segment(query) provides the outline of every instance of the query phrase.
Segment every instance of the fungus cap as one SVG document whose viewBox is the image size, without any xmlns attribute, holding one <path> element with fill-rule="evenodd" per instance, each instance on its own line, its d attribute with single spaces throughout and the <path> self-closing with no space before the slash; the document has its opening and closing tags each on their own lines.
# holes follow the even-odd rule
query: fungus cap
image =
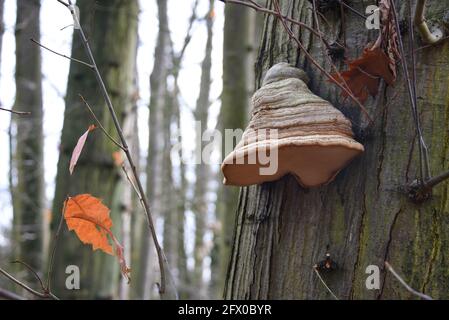
<svg viewBox="0 0 449 320">
<path fill-rule="evenodd" d="M 277 180 L 289 173 L 295 176 L 299 183 L 304 187 L 316 187 L 330 183 L 342 169 L 348 165 L 353 159 L 364 151 L 363 146 L 353 139 L 353 134 L 350 121 L 346 119 L 342 113 L 336 109 L 328 102 L 312 93 L 304 82 L 309 80 L 304 72 L 285 63 L 281 63 L 274 66 L 267 72 L 262 86 L 254 95 L 252 101 L 253 108 L 251 120 L 240 141 L 234 150 L 223 160 L 222 171 L 224 175 L 224 184 L 240 186 L 244 186 Z"/>
</svg>

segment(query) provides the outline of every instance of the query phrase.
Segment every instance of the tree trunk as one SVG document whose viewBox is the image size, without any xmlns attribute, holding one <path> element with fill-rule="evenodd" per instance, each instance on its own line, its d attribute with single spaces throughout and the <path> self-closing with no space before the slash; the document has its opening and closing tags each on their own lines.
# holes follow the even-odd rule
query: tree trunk
<svg viewBox="0 0 449 320">
<path fill-rule="evenodd" d="M 98 129 L 90 135 L 74 173 L 71 177 L 68 168 L 71 155 L 79 137 L 86 131 L 90 124 L 95 123 L 78 95 L 82 94 L 92 107 L 96 115 L 108 132 L 117 139 L 116 131 L 94 75 L 88 67 L 72 62 L 70 68 L 66 106 L 56 182 L 56 191 L 53 208 L 55 227 L 61 213 L 64 200 L 68 194 L 72 196 L 83 193 L 89 193 L 102 199 L 106 206 L 111 207 L 115 201 L 114 197 L 120 180 L 120 168 L 114 165 L 113 153 L 120 150 Z M 97 1 L 78 0 L 77 5 L 80 10 L 81 22 L 87 34 L 100 71 L 104 79 L 121 124 L 123 123 L 130 105 L 134 103 L 135 94 L 134 75 L 137 43 L 138 1 L 107 0 Z M 119 270 L 116 258 L 100 252 L 93 252 L 91 246 L 83 245 L 73 232 L 69 232 L 64 228 L 65 232 L 60 237 L 55 261 L 54 288 L 55 293 L 63 298 L 112 298 L 117 296 L 119 280 Z M 79 266 L 81 277 L 81 291 L 70 291 L 65 288 L 66 268 L 69 264 Z M 72 57 L 82 60 L 87 60 L 79 35 L 75 32 L 73 42 Z M 111 210 L 111 217 L 114 222 L 114 233 L 120 234 L 121 210 Z"/>
<path fill-rule="evenodd" d="M 16 90 L 16 96 L 13 109 L 31 113 L 31 116 L 13 117 L 13 133 L 12 137 L 13 147 L 13 184 L 12 188 L 13 194 L 13 238 L 14 242 L 13 259 L 25 262 L 38 272 L 42 272 L 43 264 L 43 216 L 45 191 L 44 186 L 43 151 L 43 122 L 41 56 L 40 49 L 30 41 L 30 38 L 40 39 L 40 1 L 17 0 L 16 37 L 16 70 L 15 74 Z"/>
<path fill-rule="evenodd" d="M 4 21 L 4 0 L 0 0 L 0 53 L 2 52 L 3 36 L 5 30 Z M 1 55 L 0 57 L 0 67 L 1 65 Z M 1 106 L 1 101 L 0 104 Z"/>
<path fill-rule="evenodd" d="M 253 74 L 250 62 L 251 58 L 250 55 L 253 48 L 255 35 L 252 24 L 255 24 L 252 18 L 253 12 L 248 8 L 244 8 L 237 6 L 225 6 L 224 40 L 223 49 L 223 79 L 222 104 L 219 119 L 220 130 L 224 133 L 226 128 L 234 130 L 239 129 L 243 130 L 247 119 L 249 99 L 250 84 L 253 83 L 251 75 Z M 220 249 L 218 259 L 219 269 L 215 274 L 216 290 L 222 295 L 225 282 L 226 270 L 229 263 L 229 257 L 231 252 L 232 242 L 233 228 L 239 192 L 238 187 L 226 187 L 220 184 L 217 200 L 217 213 L 218 217 L 221 222 L 221 231 L 217 243 Z M 225 145 L 223 145 L 222 154 L 225 155 Z M 222 180 L 221 174 L 218 178 Z"/>
<path fill-rule="evenodd" d="M 210 167 L 201 156 L 201 159 L 197 159 L 198 163 L 195 168 L 196 178 L 194 190 L 193 209 L 195 216 L 195 234 L 194 257 L 195 262 L 193 275 L 194 277 L 193 284 L 197 289 L 196 298 L 205 298 L 207 295 L 207 287 L 203 280 L 204 264 L 204 260 L 208 254 L 207 245 L 205 241 L 205 235 L 207 231 L 207 217 L 209 210 L 209 203 L 207 195 L 210 181 L 209 177 Z M 212 56 L 213 26 L 214 18 L 213 19 L 214 1 L 209 0 L 209 12 L 206 19 L 207 29 L 207 37 L 205 51 L 205 56 L 202 62 L 201 73 L 200 89 L 195 111 L 195 119 L 197 123 L 201 125 L 201 131 L 197 133 L 196 142 L 197 140 L 196 151 L 197 157 L 201 155 L 204 149 L 205 144 L 202 140 L 202 134 L 207 128 L 210 99 L 211 76 Z"/>
<path fill-rule="evenodd" d="M 149 107 L 150 111 L 149 128 L 149 143 L 147 163 L 147 193 L 151 203 L 152 211 L 155 221 L 163 218 L 163 178 L 164 156 L 163 158 L 165 143 L 163 133 L 165 99 L 167 96 L 167 79 L 169 72 L 171 57 L 170 53 L 171 43 L 168 21 L 167 8 L 167 0 L 157 0 L 159 27 L 154 60 L 154 65 L 152 73 L 150 77 L 150 95 L 151 97 Z M 148 232 L 148 227 L 144 224 L 142 234 L 140 271 L 142 274 L 138 275 L 140 285 L 139 292 L 144 299 L 158 296 L 156 292 L 156 288 L 155 284 L 158 278 L 159 268 L 153 243 Z"/>
<path fill-rule="evenodd" d="M 126 172 L 122 172 L 121 179 L 121 187 L 117 188 L 118 194 L 113 197 L 119 199 L 119 209 L 122 215 L 121 220 L 122 231 L 121 229 L 122 243 L 124 247 L 124 254 L 125 260 L 133 266 L 135 261 L 133 261 L 133 251 L 136 243 L 133 239 L 140 240 L 133 237 L 136 225 L 140 228 L 141 224 L 137 225 L 133 223 L 139 218 L 144 218 L 144 213 L 141 208 L 139 198 L 135 191 L 133 186 L 127 178 L 132 175 L 132 169 L 127 163 L 123 162 L 125 166 Z M 138 122 L 138 111 L 137 100 L 139 95 L 137 64 L 134 67 L 134 91 L 132 103 L 128 104 L 127 116 L 123 125 L 123 131 L 133 158 L 136 162 L 136 166 L 137 172 L 140 172 L 140 140 L 137 132 L 139 131 Z M 119 290 L 119 300 L 129 300 L 131 297 L 131 287 L 126 278 L 122 277 Z M 119 152 L 120 156 L 118 160 L 119 162 L 124 160 L 123 153 Z M 137 54 L 137 48 L 134 53 Z M 120 163 L 115 164 L 120 166 Z"/>
<path fill-rule="evenodd" d="M 328 186 L 307 190 L 302 189 L 290 175 L 279 181 L 242 189 L 238 208 L 232 257 L 229 267 L 225 297 L 236 299 L 327 299 L 331 298 L 313 271 L 313 266 L 324 259 L 328 251 L 339 268 L 324 277 L 329 287 L 340 299 L 406 299 L 414 297 L 383 268 L 384 261 L 388 260 L 412 287 L 436 298 L 445 299 L 449 297 L 447 273 L 449 254 L 445 249 L 449 245 L 448 184 L 435 187 L 432 199 L 420 205 L 412 204 L 407 197 L 406 186 L 419 176 L 417 139 L 406 86 L 402 73 L 393 88 L 382 86 L 377 99 L 371 99 L 366 105 L 375 122 L 371 131 L 362 135 L 366 122 L 357 107 L 351 107 L 349 99 L 345 102 L 339 97 L 340 93 L 304 56 L 290 39 L 279 21 L 271 17 L 266 20 L 256 73 L 259 85 L 264 71 L 277 62 L 286 61 L 305 69 L 310 77 L 312 91 L 331 102 L 353 121 L 358 140 L 364 144 L 366 152 L 353 162 Z M 449 42 L 418 51 L 416 64 L 418 84 L 417 92 L 424 136 L 429 146 L 433 175 L 448 169 L 449 114 Z M 377 32 L 365 30 L 363 20 L 345 10 L 348 56 L 352 59 L 358 57 L 367 43 L 377 38 Z M 306 0 L 280 0 L 284 14 L 313 26 L 312 4 Z M 293 31 L 319 63 L 330 70 L 319 39 L 306 30 L 294 27 Z M 331 43 L 341 34 L 340 9 L 325 13 L 330 26 L 321 22 L 321 29 Z M 381 271 L 379 290 L 368 290 L 365 284 L 367 278 L 366 269 L 369 265 L 378 265 Z M 449 0 L 431 2 L 427 16 L 440 20 L 449 4 Z M 363 13 L 369 3 L 365 1 L 351 1 L 351 6 Z M 401 18 L 406 16 L 407 2 L 396 1 Z M 338 62 L 339 70 L 344 68 L 343 62 Z"/>
</svg>

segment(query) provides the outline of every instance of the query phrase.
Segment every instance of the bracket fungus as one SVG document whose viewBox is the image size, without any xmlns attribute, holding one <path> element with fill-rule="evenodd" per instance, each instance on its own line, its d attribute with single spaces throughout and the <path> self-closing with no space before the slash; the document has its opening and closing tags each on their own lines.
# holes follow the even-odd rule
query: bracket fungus
<svg viewBox="0 0 449 320">
<path fill-rule="evenodd" d="M 277 180 L 290 173 L 295 176 L 300 185 L 307 188 L 320 186 L 332 182 L 338 173 L 353 159 L 364 151 L 364 147 L 354 139 L 350 121 L 327 101 L 312 93 L 307 85 L 309 80 L 305 72 L 286 63 L 279 63 L 272 67 L 265 76 L 262 87 L 255 93 L 252 99 L 253 110 L 249 125 L 243 134 L 242 139 L 235 148 L 224 160 L 222 166 L 222 171 L 224 175 L 224 185 L 244 186 Z"/>
</svg>

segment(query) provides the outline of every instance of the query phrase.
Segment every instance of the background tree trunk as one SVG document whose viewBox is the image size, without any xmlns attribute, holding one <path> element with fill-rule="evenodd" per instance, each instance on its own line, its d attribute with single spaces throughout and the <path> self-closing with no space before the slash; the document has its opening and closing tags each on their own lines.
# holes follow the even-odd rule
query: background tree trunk
<svg viewBox="0 0 449 320">
<path fill-rule="evenodd" d="M 119 149 L 98 130 L 90 135 L 73 176 L 69 175 L 68 167 L 71 154 L 79 138 L 94 121 L 77 94 L 82 94 L 89 103 L 105 128 L 114 137 L 118 137 L 94 75 L 88 67 L 75 63 L 71 63 L 60 154 L 56 184 L 56 191 L 53 208 L 55 228 L 61 214 L 63 202 L 67 195 L 72 196 L 83 193 L 89 193 L 100 198 L 110 208 L 115 201 L 114 196 L 119 185 L 121 168 L 114 166 L 113 155 Z M 78 0 L 77 5 L 80 9 L 81 22 L 86 31 L 100 71 L 108 88 L 120 122 L 123 123 L 130 105 L 134 103 L 135 94 L 134 77 L 137 42 L 138 1 L 106 0 L 96 1 Z M 119 270 L 116 258 L 100 252 L 93 252 L 91 247 L 83 245 L 73 232 L 69 232 L 64 228 L 65 232 L 61 236 L 55 262 L 54 290 L 57 295 L 63 298 L 112 298 L 118 296 Z M 78 265 L 81 273 L 81 290 L 72 292 L 65 289 L 65 270 L 67 265 Z M 79 35 L 75 32 L 73 40 L 72 57 L 82 60 L 87 60 Z M 121 211 L 115 209 L 110 212 L 114 224 L 114 234 L 120 234 Z"/>
<path fill-rule="evenodd" d="M 248 117 L 248 108 L 250 97 L 254 90 L 253 85 L 253 70 L 251 62 L 254 55 L 254 48 L 259 45 L 256 33 L 255 13 L 251 9 L 232 5 L 225 5 L 225 13 L 223 55 L 223 89 L 221 98 L 222 104 L 219 119 L 219 128 L 222 133 L 227 129 L 239 129 L 243 130 Z M 213 275 L 216 289 L 222 295 L 225 282 L 227 268 L 232 245 L 232 237 L 239 192 L 239 187 L 225 187 L 222 183 L 222 176 L 219 174 L 219 190 L 217 194 L 217 216 L 221 223 L 221 229 L 217 243 L 219 250 L 218 262 L 219 266 L 218 271 Z M 225 157 L 225 144 L 221 152 Z"/>
<path fill-rule="evenodd" d="M 147 163 L 147 190 L 148 196 L 151 201 L 152 212 L 155 220 L 160 220 L 164 218 L 163 213 L 163 194 L 164 182 L 162 173 L 164 169 L 164 148 L 166 147 L 164 137 L 164 124 L 165 100 L 167 96 L 167 78 L 169 74 L 171 62 L 171 56 L 170 52 L 171 44 L 167 11 L 167 0 L 157 0 L 159 26 L 154 58 L 154 65 L 152 73 L 150 77 L 150 102 L 149 107 L 150 111 L 149 128 L 149 143 Z M 141 284 L 141 288 L 139 288 L 140 296 L 146 299 L 157 297 L 156 287 L 155 285 L 158 278 L 158 266 L 153 243 L 149 235 L 147 225 L 142 225 L 143 228 L 141 241 L 140 268 L 138 277 L 143 280 L 138 280 Z"/>
<path fill-rule="evenodd" d="M 42 80 L 41 67 L 41 56 L 40 49 L 30 41 L 30 38 L 40 39 L 40 1 L 17 0 L 17 13 L 15 34 L 16 38 L 16 70 L 15 74 L 16 90 L 16 96 L 13 109 L 26 112 L 31 112 L 31 116 L 13 117 L 12 145 L 13 149 L 12 174 L 13 208 L 14 215 L 13 222 L 13 237 L 15 245 L 12 259 L 25 262 L 38 272 L 42 271 L 43 263 L 43 217 L 45 190 L 44 186 L 43 149 L 44 145 L 43 136 Z M 27 270 L 24 274 L 29 274 Z"/>
<path fill-rule="evenodd" d="M 0 0 L 0 53 L 2 52 L 3 36 L 5 30 L 4 21 L 4 0 Z M 2 60 L 0 55 L 0 67 L 1 65 L 1 60 Z M 1 101 L 0 104 L 1 106 Z"/>
<path fill-rule="evenodd" d="M 366 123 L 357 107 L 351 107 L 350 101 L 343 102 L 338 91 L 297 49 L 284 30 L 280 21 L 271 17 L 266 20 L 256 73 L 259 86 L 265 70 L 277 62 L 286 61 L 305 69 L 311 79 L 310 86 L 313 92 L 330 101 L 353 121 L 357 139 L 365 145 L 365 153 L 339 174 L 336 180 L 328 186 L 307 190 L 302 189 L 290 175 L 279 181 L 242 189 L 238 208 L 232 257 L 229 267 L 225 298 L 243 299 L 326 299 L 331 298 L 314 273 L 313 266 L 329 251 L 340 268 L 324 277 L 327 283 L 337 296 L 343 299 L 404 299 L 413 298 L 382 266 L 387 259 L 412 287 L 436 298 L 443 299 L 449 297 L 447 273 L 449 254 L 445 249 L 449 244 L 449 192 L 447 183 L 435 188 L 432 199 L 421 205 L 415 205 L 408 200 L 405 190 L 406 185 L 415 179 L 419 174 L 417 140 L 404 79 L 401 73 L 394 88 L 382 86 L 377 99 L 370 99 L 366 105 L 375 122 L 373 129 L 367 134 L 360 134 Z M 449 168 L 449 112 L 449 42 L 420 50 L 417 57 L 418 99 L 424 135 L 429 146 L 432 169 L 435 175 Z M 352 59 L 358 57 L 367 43 L 377 38 L 377 32 L 365 29 L 365 21 L 345 10 L 348 56 Z M 306 0 L 280 0 L 284 14 L 313 26 L 312 4 Z M 306 30 L 294 26 L 293 30 L 316 60 L 330 70 L 319 39 Z M 321 22 L 321 28 L 330 43 L 341 34 L 340 9 L 324 14 L 330 25 Z M 368 276 L 365 272 L 368 265 L 377 265 L 382 270 L 380 290 L 366 290 L 365 281 Z M 427 18 L 440 19 L 449 5 L 449 0 L 430 2 Z M 351 6 L 363 13 L 371 2 L 351 0 Z M 406 18 L 406 2 L 396 1 L 401 18 Z M 343 70 L 343 62 L 336 65 Z M 397 92 L 397 98 L 391 102 Z"/>
<path fill-rule="evenodd" d="M 210 201 L 208 200 L 210 167 L 203 159 L 202 154 L 205 144 L 202 140 L 202 134 L 208 127 L 208 114 L 210 103 L 211 73 L 212 63 L 212 50 L 214 13 L 214 1 L 209 0 L 209 11 L 206 18 L 207 32 L 207 37 L 205 49 L 205 55 L 201 67 L 201 72 L 200 89 L 195 111 L 194 113 L 196 122 L 201 125 L 201 131 L 197 132 L 196 141 L 198 145 L 196 145 L 196 155 L 202 158 L 196 160 L 200 162 L 195 167 L 196 177 L 194 189 L 193 210 L 195 217 L 195 223 L 194 268 L 193 274 L 194 278 L 193 283 L 197 289 L 196 298 L 207 298 L 207 285 L 203 282 L 204 260 L 209 254 L 208 246 L 205 240 L 207 229 L 209 207 Z"/>
</svg>

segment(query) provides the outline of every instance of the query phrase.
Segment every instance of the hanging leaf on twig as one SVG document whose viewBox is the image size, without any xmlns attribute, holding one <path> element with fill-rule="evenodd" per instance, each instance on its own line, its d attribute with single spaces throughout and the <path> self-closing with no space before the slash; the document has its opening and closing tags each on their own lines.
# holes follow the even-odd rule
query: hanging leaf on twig
<svg viewBox="0 0 449 320">
<path fill-rule="evenodd" d="M 100 250 L 108 254 L 117 256 L 121 267 L 121 271 L 124 277 L 130 281 L 130 269 L 127 267 L 123 252 L 123 247 L 118 241 L 111 231 L 113 224 L 109 214 L 110 210 L 102 203 L 100 199 L 94 197 L 88 194 L 84 194 L 74 197 L 70 197 L 66 200 L 64 217 L 70 231 L 74 231 L 82 243 L 92 245 L 93 250 Z M 111 240 L 115 247 L 115 254 L 110 241 Z"/>
<path fill-rule="evenodd" d="M 363 103 L 368 99 L 369 95 L 375 97 L 378 93 L 381 78 L 389 85 L 393 85 L 396 81 L 397 75 L 396 63 L 400 58 L 398 47 L 398 32 L 395 23 L 394 17 L 390 0 L 380 0 L 379 3 L 381 26 L 378 38 L 374 44 L 368 44 L 364 50 L 362 56 L 355 60 L 348 62 L 349 70 L 343 72 L 339 75 L 335 74 L 332 75 L 335 81 L 343 85 L 347 85 L 356 97 Z M 346 98 L 348 94 L 342 91 L 342 96 Z"/>
<path fill-rule="evenodd" d="M 390 60 L 383 50 L 376 48 L 374 49 L 365 49 L 361 57 L 348 63 L 350 69 L 339 74 L 340 76 L 333 74 L 333 80 L 343 85 L 347 85 L 352 93 L 363 103 L 366 101 L 369 95 L 373 96 L 377 96 L 379 84 L 381 79 L 384 79 L 387 84 L 393 85 L 395 78 L 394 74 L 390 71 Z M 348 95 L 345 91 L 341 91 L 344 98 L 348 97 Z"/>
<path fill-rule="evenodd" d="M 78 161 L 85 144 L 88 137 L 89 133 L 97 128 L 95 125 L 91 125 L 88 129 L 79 139 L 73 151 L 70 163 L 69 169 L 71 176 L 73 173 L 76 165 Z"/>
</svg>

